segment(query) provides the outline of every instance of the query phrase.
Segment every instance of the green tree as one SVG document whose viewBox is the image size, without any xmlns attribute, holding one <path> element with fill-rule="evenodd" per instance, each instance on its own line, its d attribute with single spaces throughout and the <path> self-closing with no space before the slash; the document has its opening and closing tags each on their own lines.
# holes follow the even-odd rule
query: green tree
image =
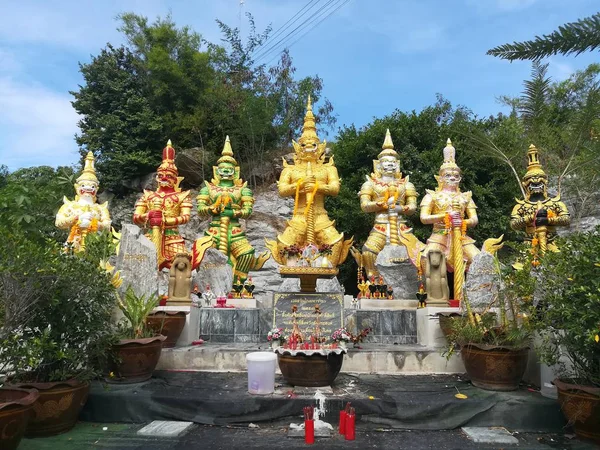
<svg viewBox="0 0 600 450">
<path fill-rule="evenodd" d="M 564 55 L 573 54 L 578 55 L 586 51 L 593 51 L 600 48 L 600 12 L 589 17 L 573 22 L 562 25 L 559 29 L 548 35 L 536 36 L 535 39 L 521 42 L 515 42 L 511 44 L 505 44 L 488 50 L 487 54 L 512 61 L 517 60 L 540 60 L 549 56 L 560 54 Z"/>
<path fill-rule="evenodd" d="M 160 162 L 160 150 L 166 142 L 164 131 L 164 119 L 154 111 L 150 102 L 150 90 L 146 81 L 147 76 L 140 62 L 130 50 L 124 47 L 115 48 L 109 44 L 88 64 L 79 64 L 85 83 L 77 92 L 71 92 L 75 99 L 72 103 L 74 108 L 82 117 L 78 124 L 81 131 L 75 138 L 83 158 L 88 151 L 92 151 L 96 158 L 96 165 L 103 188 L 122 194 L 126 189 L 126 181 L 153 171 Z"/>
<path fill-rule="evenodd" d="M 61 241 L 66 238 L 65 233 L 54 226 L 55 215 L 62 203 L 63 196 L 73 197 L 74 193 L 73 182 L 73 170 L 68 167 L 62 167 L 55 169 L 45 166 L 20 169 L 8 174 L 5 179 L 5 185 L 0 187 L 0 228 L 26 234 L 31 241 L 44 245 L 47 239 Z"/>
</svg>

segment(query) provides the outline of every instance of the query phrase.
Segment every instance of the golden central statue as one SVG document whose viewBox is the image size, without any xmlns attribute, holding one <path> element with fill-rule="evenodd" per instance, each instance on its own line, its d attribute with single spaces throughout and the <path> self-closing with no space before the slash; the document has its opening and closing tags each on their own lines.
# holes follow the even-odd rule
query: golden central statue
<svg viewBox="0 0 600 450">
<path fill-rule="evenodd" d="M 283 162 L 284 167 L 278 182 L 278 190 L 281 197 L 295 197 L 293 217 L 288 222 L 283 234 L 278 235 L 277 241 L 267 241 L 267 245 L 278 264 L 285 264 L 285 250 L 293 246 L 303 248 L 310 244 L 320 248 L 330 246 L 331 254 L 328 259 L 332 266 L 337 268 L 346 258 L 353 239 L 344 240 L 344 235 L 336 230 L 334 221 L 330 220 L 324 205 L 325 197 L 338 195 L 340 187 L 340 180 L 332 157 L 325 163 L 325 153 L 326 142 L 321 143 L 316 133 L 315 120 L 312 110 L 311 100 L 309 96 L 301 136 L 298 142 L 292 141 L 295 152 L 293 165 Z"/>
<path fill-rule="evenodd" d="M 397 153 L 394 148 L 390 133 L 388 128 L 382 149 L 378 156 L 378 159 L 373 161 L 374 171 L 363 184 L 359 193 L 361 210 L 368 213 L 376 212 L 375 222 L 367 240 L 362 249 L 362 254 L 355 250 L 351 250 L 359 266 L 364 267 L 370 280 L 372 276 L 379 276 L 375 263 L 377 256 L 386 244 L 411 246 L 403 235 L 410 233 L 410 229 L 406 226 L 404 216 L 412 215 L 417 210 L 417 193 L 413 184 L 409 182 L 409 177 L 402 177 Z"/>
<path fill-rule="evenodd" d="M 72 202 L 65 197 L 56 217 L 55 225 L 61 229 L 68 229 L 70 233 L 64 246 L 71 247 L 74 252 L 80 252 L 85 250 L 85 237 L 90 232 L 94 233 L 98 231 L 110 230 L 111 222 L 107 202 L 99 205 L 96 201 L 96 196 L 99 185 L 94 166 L 94 158 L 92 152 L 87 153 L 82 174 L 78 177 L 74 186 L 76 193 L 76 198 Z"/>
<path fill-rule="evenodd" d="M 475 227 L 478 223 L 476 208 L 471 192 L 461 192 L 459 186 L 461 179 L 461 172 L 455 161 L 455 150 L 449 138 L 443 151 L 444 161 L 439 170 L 439 175 L 435 177 L 438 182 L 438 188 L 434 191 L 428 190 L 421 203 L 420 219 L 423 224 L 433 224 L 433 231 L 423 252 L 422 258 L 423 272 L 428 274 L 430 266 L 430 253 L 437 258 L 439 254 L 443 255 L 449 271 L 454 271 L 454 298 L 458 300 L 462 298 L 462 289 L 464 280 L 465 262 L 469 265 L 474 256 L 480 252 L 475 245 L 475 241 L 466 234 L 468 228 Z"/>
<path fill-rule="evenodd" d="M 548 178 L 541 165 L 537 148 L 531 144 L 528 151 L 528 167 L 522 183 L 525 190 L 525 199 L 521 200 L 516 199 L 517 203 L 514 207 L 511 216 L 511 227 L 516 231 L 524 230 L 528 238 L 535 247 L 539 246 L 540 253 L 544 254 L 548 249 L 557 250 L 552 242 L 556 235 L 556 226 L 569 226 L 570 216 L 566 206 L 560 199 L 560 195 L 550 198 L 547 192 Z"/>
</svg>

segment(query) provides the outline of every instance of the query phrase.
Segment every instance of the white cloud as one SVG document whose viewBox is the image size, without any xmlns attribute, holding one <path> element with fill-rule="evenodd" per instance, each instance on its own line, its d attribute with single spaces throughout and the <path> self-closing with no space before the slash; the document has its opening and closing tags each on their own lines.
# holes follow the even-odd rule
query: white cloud
<svg viewBox="0 0 600 450">
<path fill-rule="evenodd" d="M 5 164 L 11 169 L 27 166 L 40 165 L 67 165 L 75 162 L 77 147 L 73 139 L 77 129 L 78 116 L 70 104 L 70 97 L 66 94 L 60 94 L 38 84 L 28 84 L 16 81 L 8 76 L 0 76 L 0 104 L 3 112 L 0 116 L 0 163 Z"/>
</svg>

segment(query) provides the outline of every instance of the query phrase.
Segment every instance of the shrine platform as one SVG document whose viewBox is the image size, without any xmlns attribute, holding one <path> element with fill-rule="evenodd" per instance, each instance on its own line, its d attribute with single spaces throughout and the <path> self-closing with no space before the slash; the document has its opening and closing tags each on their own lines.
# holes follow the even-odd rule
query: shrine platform
<svg viewBox="0 0 600 450">
<path fill-rule="evenodd" d="M 280 375 L 276 376 L 275 393 L 262 396 L 247 393 L 247 374 L 241 373 L 190 371 L 157 371 L 152 379 L 144 383 L 125 385 L 115 385 L 98 382 L 92 383 L 90 395 L 80 417 L 82 421 L 139 423 L 161 420 L 189 421 L 201 424 L 223 426 L 233 424 L 299 422 L 304 405 L 315 404 L 314 395 L 318 389 L 326 396 L 326 420 L 336 426 L 340 410 L 349 401 L 356 409 L 358 426 L 362 429 L 449 430 L 464 426 L 505 427 L 512 431 L 525 432 L 562 432 L 565 422 L 557 402 L 525 387 L 513 392 L 494 392 L 478 389 L 461 375 L 424 375 L 402 376 L 395 375 L 349 374 L 343 369 L 331 387 L 320 388 L 295 388 L 286 384 Z M 467 395 L 466 399 L 455 398 L 458 392 Z"/>
<path fill-rule="evenodd" d="M 464 367 L 459 356 L 454 356 L 448 361 L 442 356 L 440 347 L 430 347 L 414 344 L 389 344 L 363 343 L 359 349 L 349 347 L 343 363 L 342 372 L 361 374 L 429 374 L 460 373 L 464 372 Z M 200 345 L 163 349 L 158 366 L 158 370 L 192 370 L 218 372 L 247 372 L 246 354 L 256 351 L 270 351 L 270 347 L 265 343 L 258 344 L 246 343 L 232 343 L 216 344 L 207 343 Z"/>
</svg>

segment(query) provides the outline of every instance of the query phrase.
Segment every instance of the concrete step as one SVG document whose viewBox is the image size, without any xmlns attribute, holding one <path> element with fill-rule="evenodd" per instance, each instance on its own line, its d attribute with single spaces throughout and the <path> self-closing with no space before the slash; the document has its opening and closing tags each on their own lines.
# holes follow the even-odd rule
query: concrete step
<svg viewBox="0 0 600 450">
<path fill-rule="evenodd" d="M 344 358 L 342 372 L 364 374 L 405 374 L 403 375 L 458 373 L 464 373 L 464 367 L 460 356 L 454 355 L 448 360 L 441 355 L 441 349 L 415 345 L 401 345 L 363 344 L 360 349 L 350 348 Z M 206 343 L 201 345 L 163 349 L 157 370 L 190 370 L 218 372 L 243 372 L 247 371 L 246 354 L 258 351 L 272 351 L 266 344 L 240 343 L 212 344 Z"/>
</svg>

